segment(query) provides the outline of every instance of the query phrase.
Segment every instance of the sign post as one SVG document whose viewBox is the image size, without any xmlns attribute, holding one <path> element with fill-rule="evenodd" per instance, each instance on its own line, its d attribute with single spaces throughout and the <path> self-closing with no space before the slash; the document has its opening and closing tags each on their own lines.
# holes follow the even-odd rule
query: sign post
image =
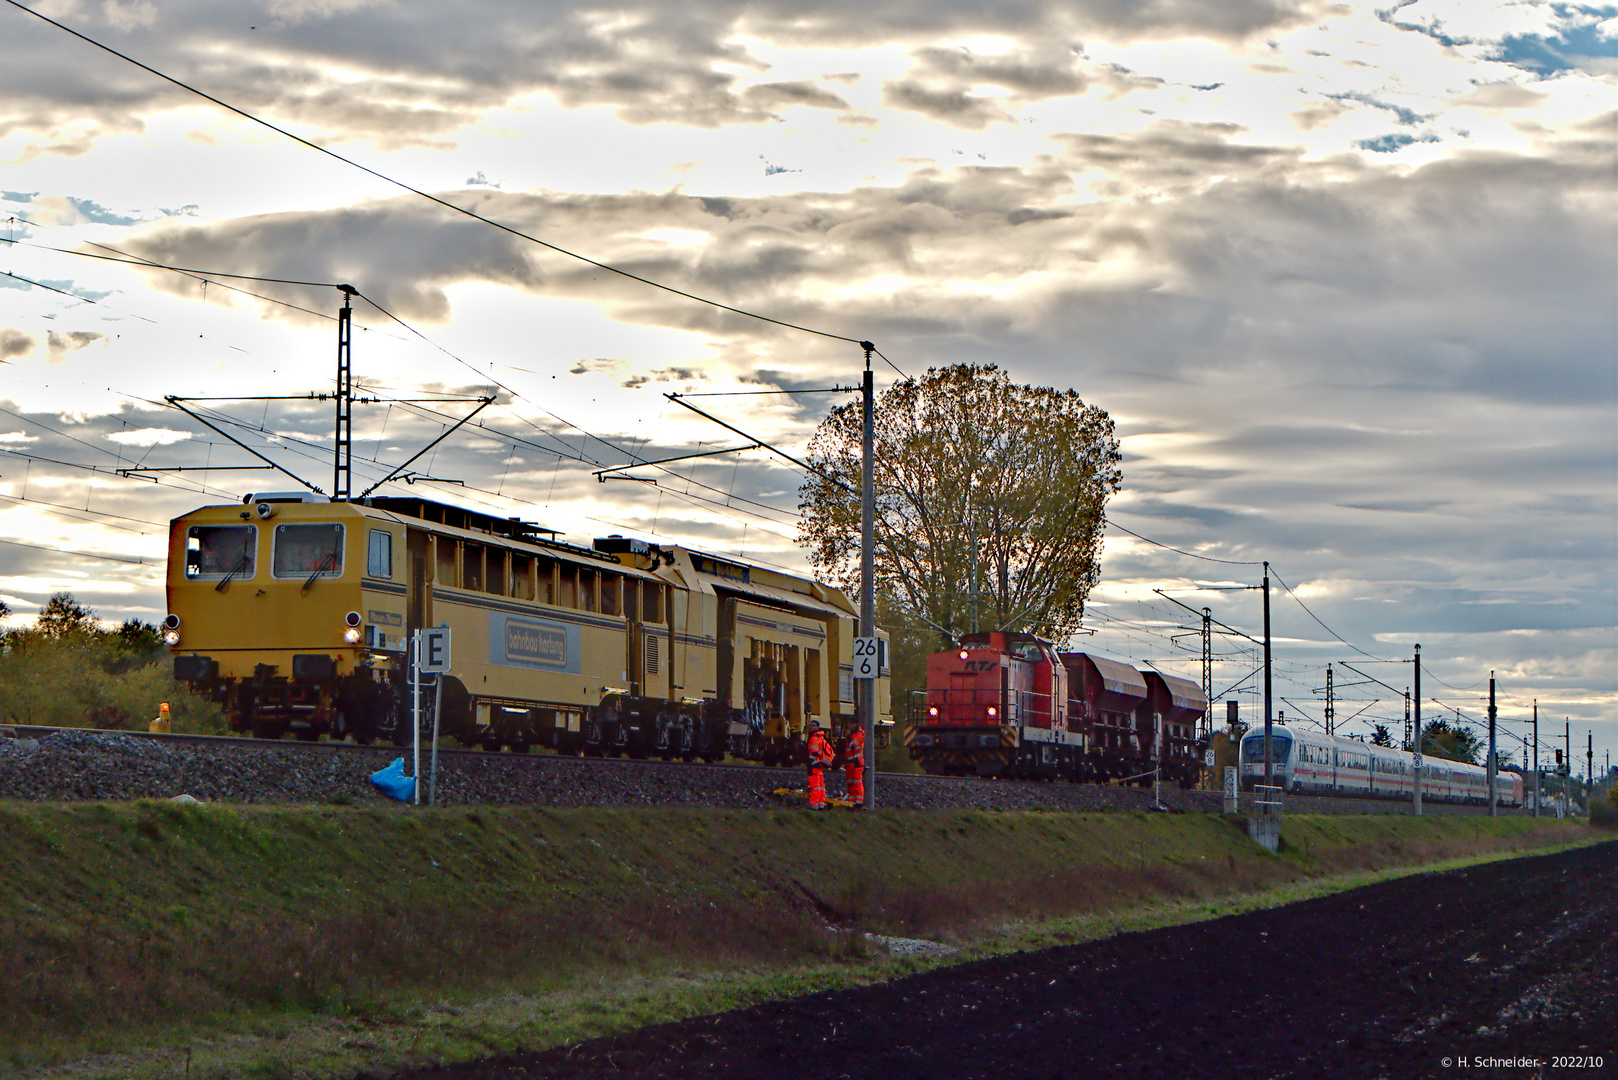
<svg viewBox="0 0 1618 1080">
<path fill-rule="evenodd" d="M 876 774 L 875 761 L 875 724 L 876 680 L 880 674 L 880 642 L 877 636 L 856 636 L 853 640 L 853 662 L 856 685 L 857 722 L 863 727 L 865 735 L 865 757 L 864 762 L 865 800 L 861 810 L 874 811 Z M 872 626 L 867 622 L 864 627 Z"/>
<path fill-rule="evenodd" d="M 421 674 L 435 675 L 435 698 L 431 755 L 432 759 L 432 788 L 429 799 L 429 806 L 434 803 L 436 795 L 436 771 L 439 724 L 438 716 L 442 698 L 442 676 L 450 667 L 451 645 L 450 629 L 446 626 L 420 629 L 416 634 L 413 688 L 414 705 L 413 710 L 414 746 L 413 774 L 416 779 L 415 802 L 420 804 L 420 736 L 421 732 L 419 683 Z"/>
</svg>

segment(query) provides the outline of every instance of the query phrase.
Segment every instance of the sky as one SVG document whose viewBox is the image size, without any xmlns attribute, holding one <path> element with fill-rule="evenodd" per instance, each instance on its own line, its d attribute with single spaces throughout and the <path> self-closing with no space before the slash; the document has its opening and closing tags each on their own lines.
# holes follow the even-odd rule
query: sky
<svg viewBox="0 0 1618 1080">
<path fill-rule="evenodd" d="M 199 505 L 299 487 L 165 399 L 199 413 L 308 483 L 332 491 L 333 403 L 336 311 L 353 286 L 355 406 L 355 494 L 380 480 L 492 393 L 497 401 L 382 488 L 538 522 L 577 542 L 621 532 L 798 569 L 796 468 L 760 450 L 630 470 L 645 481 L 595 479 L 597 469 L 766 441 L 797 454 L 864 367 L 858 340 L 877 343 L 877 385 L 958 362 L 1000 364 L 1015 381 L 1075 389 L 1117 421 L 1124 475 L 1079 647 L 1200 681 L 1200 621 L 1162 594 L 1259 638 L 1262 562 L 1270 562 L 1276 708 L 1292 723 L 1321 723 L 1330 664 L 1340 732 L 1400 731 L 1416 644 L 1423 656 L 1422 711 L 1481 726 L 1494 672 L 1503 749 L 1519 760 L 1535 701 L 1547 737 L 1593 740 L 1600 769 L 1618 738 L 1618 6 L 1539 2 L 1258 0 L 596 3 L 289 0 L 221 5 L 185 0 L 3 0 L 0 20 L 0 596 L 24 625 L 53 592 L 68 591 L 107 620 L 162 619 L 166 521 Z M 1253 641 L 1216 635 L 1215 696 L 1260 719 Z M 785 391 L 689 400 L 745 439 L 664 396 Z"/>
</svg>

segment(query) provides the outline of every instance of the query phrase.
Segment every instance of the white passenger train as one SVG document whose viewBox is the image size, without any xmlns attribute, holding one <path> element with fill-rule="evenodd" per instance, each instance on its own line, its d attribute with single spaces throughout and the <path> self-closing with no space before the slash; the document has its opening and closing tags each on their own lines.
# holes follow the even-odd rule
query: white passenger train
<svg viewBox="0 0 1618 1080">
<path fill-rule="evenodd" d="M 1412 797 L 1414 755 L 1397 749 L 1377 746 L 1351 739 L 1274 725 L 1271 734 L 1271 759 L 1274 785 L 1290 793 L 1411 801 Z M 1488 792 L 1487 771 L 1484 767 L 1427 756 L 1421 765 L 1421 794 L 1423 801 L 1486 805 Z M 1261 728 L 1245 734 L 1240 747 L 1241 784 L 1245 791 L 1265 782 L 1264 732 Z M 1521 774 L 1501 771 L 1496 774 L 1495 787 L 1500 806 L 1521 806 L 1523 789 Z"/>
</svg>

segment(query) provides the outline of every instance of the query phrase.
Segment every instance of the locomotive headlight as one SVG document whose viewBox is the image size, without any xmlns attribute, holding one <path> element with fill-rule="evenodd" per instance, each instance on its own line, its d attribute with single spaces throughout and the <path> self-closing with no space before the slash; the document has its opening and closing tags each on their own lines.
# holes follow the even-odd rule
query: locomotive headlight
<svg viewBox="0 0 1618 1080">
<path fill-rule="evenodd" d="M 937 718 L 939 714 L 939 710 L 937 706 L 929 706 L 928 713 L 929 718 Z"/>
<path fill-rule="evenodd" d="M 991 719 L 997 718 L 998 713 L 997 706 L 989 706 L 987 709 L 987 716 Z"/>
<path fill-rule="evenodd" d="M 169 647 L 177 647 L 180 642 L 180 636 L 177 630 L 173 629 L 163 631 L 162 640 Z"/>
<path fill-rule="evenodd" d="M 968 660 L 968 651 L 963 649 L 959 653 L 959 659 L 963 661 Z"/>
<path fill-rule="evenodd" d="M 177 614 L 170 613 L 166 617 L 163 623 L 164 628 L 170 630 L 177 630 L 181 622 L 180 618 Z"/>
<path fill-rule="evenodd" d="M 345 628 L 343 636 L 345 642 L 352 645 L 359 644 L 362 638 L 362 633 L 360 629 L 356 627 Z"/>
</svg>

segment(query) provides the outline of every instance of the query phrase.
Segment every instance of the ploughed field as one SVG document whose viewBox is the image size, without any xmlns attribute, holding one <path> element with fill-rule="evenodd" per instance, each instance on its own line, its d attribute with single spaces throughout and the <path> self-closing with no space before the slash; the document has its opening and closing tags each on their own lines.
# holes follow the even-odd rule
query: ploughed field
<svg viewBox="0 0 1618 1080">
<path fill-rule="evenodd" d="M 412 758 L 408 749 L 221 739 L 201 743 L 87 730 L 64 730 L 36 738 L 0 738 L 0 800 L 53 801 L 163 799 L 186 795 L 207 802 L 293 804 L 385 801 L 369 781 L 370 774 L 397 757 Z M 804 787 L 803 768 L 768 768 L 456 751 L 440 753 L 437 794 L 441 805 L 520 805 L 558 807 L 708 806 L 745 809 L 777 804 L 777 789 Z M 985 780 L 882 773 L 874 781 L 880 808 L 903 810 L 1045 810 L 1071 812 L 1162 807 L 1193 812 L 1220 812 L 1223 798 L 1218 791 L 1182 791 L 1170 784 L 1159 789 L 1050 782 Z M 1287 807 L 1306 813 L 1410 813 L 1408 804 L 1372 800 L 1289 797 Z M 1486 808 L 1425 803 L 1424 814 L 1487 813 Z M 838 797 L 844 789 L 840 769 L 827 776 L 828 794 Z M 424 748 L 422 760 L 425 775 L 430 754 Z M 1499 813 L 1522 815 L 1527 811 L 1502 809 Z M 1245 812 L 1251 796 L 1242 795 Z"/>
<path fill-rule="evenodd" d="M 1410 877 L 1264 911 L 946 968 L 886 984 L 774 1003 L 541 1052 L 393 1074 L 388 1080 L 545 1080 L 747 1078 L 782 1075 L 879 1080 L 1135 1077 L 1369 1078 L 1618 1076 L 1618 844 L 1617 840 L 1568 851 Z"/>
</svg>

